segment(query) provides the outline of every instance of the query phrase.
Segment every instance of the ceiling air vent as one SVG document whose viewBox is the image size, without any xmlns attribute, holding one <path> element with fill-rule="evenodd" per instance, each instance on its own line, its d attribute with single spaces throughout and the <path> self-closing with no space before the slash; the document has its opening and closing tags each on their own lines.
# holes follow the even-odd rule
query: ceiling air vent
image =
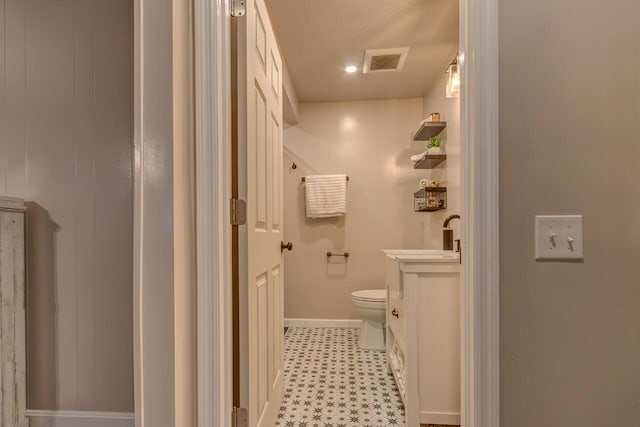
<svg viewBox="0 0 640 427">
<path fill-rule="evenodd" d="M 394 72 L 401 71 L 404 65 L 409 50 L 408 46 L 403 48 L 377 49 L 369 49 L 365 50 L 363 69 L 363 73 L 386 72 Z"/>
</svg>

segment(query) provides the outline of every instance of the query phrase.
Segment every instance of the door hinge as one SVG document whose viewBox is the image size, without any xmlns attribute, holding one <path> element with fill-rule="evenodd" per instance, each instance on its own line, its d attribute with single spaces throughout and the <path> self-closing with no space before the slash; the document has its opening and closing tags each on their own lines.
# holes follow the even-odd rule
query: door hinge
<svg viewBox="0 0 640 427">
<path fill-rule="evenodd" d="M 248 427 L 248 419 L 247 412 L 246 408 L 233 407 L 232 416 L 232 427 Z"/>
<path fill-rule="evenodd" d="M 231 208 L 230 215 L 231 225 L 242 225 L 246 224 L 246 201 L 241 199 L 231 199 Z"/>
<path fill-rule="evenodd" d="M 234 17 L 241 17 L 245 15 L 246 11 L 246 0 L 232 0 L 231 3 L 231 16 Z"/>
</svg>

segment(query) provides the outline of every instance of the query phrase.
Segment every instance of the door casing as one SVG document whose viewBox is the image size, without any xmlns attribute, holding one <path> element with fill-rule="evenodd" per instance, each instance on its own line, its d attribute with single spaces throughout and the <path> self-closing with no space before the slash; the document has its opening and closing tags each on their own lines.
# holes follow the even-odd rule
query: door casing
<svg viewBox="0 0 640 427">
<path fill-rule="evenodd" d="M 460 0 L 460 40 L 463 185 L 462 225 L 465 238 L 465 261 L 463 265 L 461 303 L 462 347 L 461 367 L 462 387 L 462 427 L 499 427 L 499 195 L 498 36 L 498 0 Z M 232 260 L 230 256 L 231 229 L 228 213 L 231 185 L 232 164 L 230 144 L 231 136 L 231 62 L 230 58 L 231 0 L 195 0 L 196 83 L 197 217 L 198 239 L 198 360 L 199 427 L 229 426 L 233 404 L 232 385 L 233 379 L 231 289 Z M 214 262 L 203 270 L 208 274 L 200 274 L 201 262 Z"/>
</svg>

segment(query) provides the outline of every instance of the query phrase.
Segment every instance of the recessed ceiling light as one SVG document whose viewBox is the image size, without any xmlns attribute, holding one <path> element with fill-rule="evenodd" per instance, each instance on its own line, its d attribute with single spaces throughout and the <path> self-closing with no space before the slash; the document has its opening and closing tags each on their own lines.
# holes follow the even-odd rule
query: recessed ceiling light
<svg viewBox="0 0 640 427">
<path fill-rule="evenodd" d="M 348 73 L 355 73 L 357 71 L 357 67 L 354 65 L 350 65 L 346 67 L 345 70 Z"/>
</svg>

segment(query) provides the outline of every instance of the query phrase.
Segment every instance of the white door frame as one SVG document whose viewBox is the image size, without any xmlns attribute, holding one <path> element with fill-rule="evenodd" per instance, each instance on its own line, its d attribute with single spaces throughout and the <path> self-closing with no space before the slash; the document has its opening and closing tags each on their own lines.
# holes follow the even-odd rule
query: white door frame
<svg viewBox="0 0 640 427">
<path fill-rule="evenodd" d="M 499 168 L 499 77 L 498 0 L 460 0 L 460 37 L 462 98 L 461 103 L 462 135 L 462 217 L 464 245 L 462 279 L 462 306 L 461 379 L 462 383 L 461 420 L 463 427 L 500 427 L 499 354 Z"/>
<path fill-rule="evenodd" d="M 461 113 L 462 121 L 463 195 L 462 219 L 465 244 L 464 249 L 462 308 L 462 413 L 461 422 L 463 427 L 499 427 L 499 215 L 498 97 L 498 0 L 461 0 L 460 38 L 462 91 Z M 198 290 L 198 427 L 229 427 L 232 407 L 231 282 L 229 206 L 230 192 L 230 127 L 231 123 L 230 78 L 230 0 L 195 0 L 196 86 L 196 167 Z"/>
<path fill-rule="evenodd" d="M 196 180 L 197 324 L 198 426 L 231 426 L 233 400 L 232 325 L 232 297 L 230 201 L 231 193 L 231 114 L 230 0 L 194 0 L 196 152 Z"/>
</svg>

